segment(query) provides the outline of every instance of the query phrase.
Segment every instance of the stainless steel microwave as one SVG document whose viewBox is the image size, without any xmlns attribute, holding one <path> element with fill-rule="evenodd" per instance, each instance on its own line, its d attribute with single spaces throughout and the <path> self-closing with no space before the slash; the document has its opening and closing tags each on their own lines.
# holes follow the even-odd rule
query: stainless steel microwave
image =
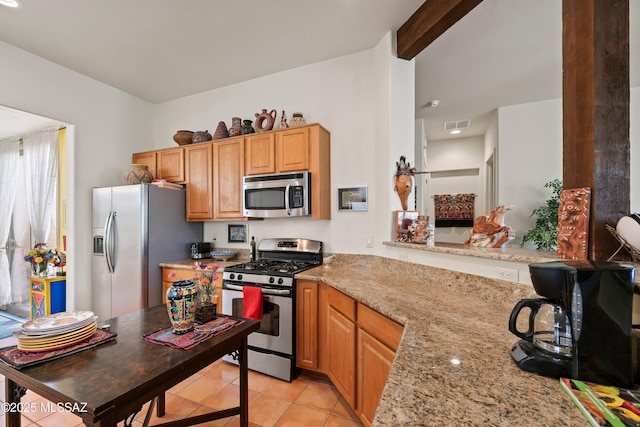
<svg viewBox="0 0 640 427">
<path fill-rule="evenodd" d="M 243 215 L 248 217 L 269 218 L 274 217 L 307 216 L 311 214 L 310 198 L 311 184 L 311 175 L 308 171 L 287 173 L 247 176 L 243 177 Z"/>
</svg>

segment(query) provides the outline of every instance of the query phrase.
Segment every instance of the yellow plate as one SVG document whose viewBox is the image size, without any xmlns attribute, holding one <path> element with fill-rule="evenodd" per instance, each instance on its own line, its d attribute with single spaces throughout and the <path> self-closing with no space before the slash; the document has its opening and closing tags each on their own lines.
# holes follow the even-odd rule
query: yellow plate
<svg viewBox="0 0 640 427">
<path fill-rule="evenodd" d="M 17 349 L 24 351 L 48 351 L 63 348 L 80 342 L 92 336 L 97 331 L 97 326 L 93 323 L 89 328 L 78 334 L 69 335 L 53 342 L 35 343 L 31 340 L 24 341 L 22 340 L 18 340 Z"/>
</svg>

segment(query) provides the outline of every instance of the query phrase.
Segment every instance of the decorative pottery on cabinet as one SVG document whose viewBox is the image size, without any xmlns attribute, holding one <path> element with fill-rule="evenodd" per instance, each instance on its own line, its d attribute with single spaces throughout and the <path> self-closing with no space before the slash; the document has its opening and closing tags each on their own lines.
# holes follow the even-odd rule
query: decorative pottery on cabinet
<svg viewBox="0 0 640 427">
<path fill-rule="evenodd" d="M 131 164 L 129 169 L 122 174 L 124 178 L 128 184 L 133 184 L 148 183 L 153 180 L 153 175 L 149 171 L 147 165 L 139 164 Z"/>
<path fill-rule="evenodd" d="M 173 333 L 179 335 L 192 331 L 194 327 L 197 299 L 197 288 L 193 280 L 183 280 L 174 282 L 167 290 L 166 295 L 166 301 L 168 313 L 173 329 Z"/>
<path fill-rule="evenodd" d="M 266 109 L 262 109 L 262 113 L 255 113 L 256 118 L 255 127 L 257 132 L 262 132 L 272 130 L 274 125 L 277 114 L 276 110 L 272 109 L 269 113 Z"/>
<path fill-rule="evenodd" d="M 248 134 L 255 133 L 255 130 L 252 125 L 252 120 L 243 120 L 243 124 L 241 128 L 241 134 Z"/>
<path fill-rule="evenodd" d="M 290 127 L 297 127 L 306 125 L 306 121 L 302 114 L 302 113 L 297 112 L 293 113 L 293 114 L 289 124 Z"/>
<path fill-rule="evenodd" d="M 232 125 L 229 129 L 229 136 L 231 137 L 241 135 L 242 127 L 241 118 L 237 117 L 233 117 L 232 120 Z"/>
<path fill-rule="evenodd" d="M 174 141 L 180 146 L 187 145 L 192 143 L 194 131 L 184 130 L 179 130 L 173 137 Z"/>
<path fill-rule="evenodd" d="M 194 132 L 192 140 L 193 143 L 196 143 L 210 141 L 212 140 L 212 135 L 206 130 L 204 131 L 200 131 Z"/>
<path fill-rule="evenodd" d="M 215 140 L 222 139 L 229 137 L 229 133 L 226 125 L 224 121 L 220 121 L 213 136 L 214 141 Z"/>
</svg>

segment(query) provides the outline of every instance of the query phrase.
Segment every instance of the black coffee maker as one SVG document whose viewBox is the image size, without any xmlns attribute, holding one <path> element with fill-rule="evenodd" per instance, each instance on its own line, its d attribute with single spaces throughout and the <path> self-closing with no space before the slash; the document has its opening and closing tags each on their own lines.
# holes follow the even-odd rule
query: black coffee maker
<svg viewBox="0 0 640 427">
<path fill-rule="evenodd" d="M 613 262 L 583 261 L 560 261 L 530 264 L 529 268 L 534 289 L 543 298 L 522 300 L 514 307 L 509 320 L 509 330 L 522 339 L 511 348 L 512 357 L 521 369 L 552 377 L 566 377 L 621 387 L 632 387 L 634 383 L 635 354 L 632 350 L 632 320 L 635 267 Z M 529 310 L 527 330 L 518 329 L 524 319 L 519 314 L 525 308 Z"/>
</svg>

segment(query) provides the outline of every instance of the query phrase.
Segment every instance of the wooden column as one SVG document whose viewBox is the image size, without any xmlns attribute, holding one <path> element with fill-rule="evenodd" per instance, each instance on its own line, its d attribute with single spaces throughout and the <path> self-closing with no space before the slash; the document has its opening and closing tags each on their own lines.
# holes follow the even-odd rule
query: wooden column
<svg viewBox="0 0 640 427">
<path fill-rule="evenodd" d="M 563 186 L 567 189 L 583 187 L 591 187 L 591 214 L 590 218 L 588 258 L 592 260 L 605 260 L 618 248 L 618 243 L 606 229 L 605 224 L 615 226 L 621 215 L 629 214 L 630 204 L 630 117 L 629 113 L 630 93 L 629 70 L 629 0 L 563 0 Z"/>
</svg>

